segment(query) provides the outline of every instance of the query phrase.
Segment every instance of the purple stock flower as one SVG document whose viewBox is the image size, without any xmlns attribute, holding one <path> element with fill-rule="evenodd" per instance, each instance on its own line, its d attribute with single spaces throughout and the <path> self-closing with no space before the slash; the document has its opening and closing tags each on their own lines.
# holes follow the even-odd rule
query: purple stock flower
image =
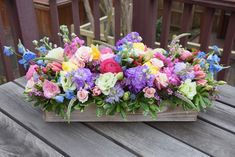
<svg viewBox="0 0 235 157">
<path fill-rule="evenodd" d="M 136 32 L 132 32 L 128 34 L 123 38 L 116 43 L 116 47 L 118 47 L 129 42 L 135 43 L 136 42 L 141 42 L 142 40 L 142 38 L 138 35 L 140 34 Z"/>
<path fill-rule="evenodd" d="M 167 67 L 163 69 L 163 72 L 167 75 L 169 82 L 173 85 L 179 85 L 180 81 L 179 77 L 178 77 L 174 71 L 174 67 Z"/>
<path fill-rule="evenodd" d="M 105 100 L 107 102 L 113 104 L 111 103 L 119 102 L 119 99 L 123 96 L 124 92 L 124 91 L 121 86 L 120 84 L 116 84 L 113 88 L 110 89 L 110 93 L 109 94 Z"/>
<path fill-rule="evenodd" d="M 140 92 L 143 88 L 147 86 L 151 87 L 153 86 L 154 76 L 152 74 L 148 74 L 147 71 L 148 71 L 148 67 L 146 66 L 138 66 L 136 67 L 127 69 L 124 74 L 126 78 L 125 81 L 125 85 L 130 89 L 128 90 L 135 92 L 133 93 L 137 93 Z"/>
<path fill-rule="evenodd" d="M 79 89 L 83 88 L 85 89 L 89 89 L 93 87 L 94 85 L 94 79 L 93 75 L 90 70 L 90 69 L 85 68 L 81 68 L 77 70 L 78 71 L 73 72 L 72 77 L 73 75 L 73 81 L 75 84 L 78 90 Z"/>
</svg>

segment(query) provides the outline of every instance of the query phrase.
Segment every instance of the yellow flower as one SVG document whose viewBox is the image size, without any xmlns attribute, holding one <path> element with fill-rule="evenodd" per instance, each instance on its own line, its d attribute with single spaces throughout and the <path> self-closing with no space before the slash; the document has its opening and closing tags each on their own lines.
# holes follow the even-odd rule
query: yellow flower
<svg viewBox="0 0 235 157">
<path fill-rule="evenodd" d="M 100 57 L 100 52 L 96 46 L 92 45 L 91 46 L 91 50 L 92 48 L 91 55 L 93 60 L 98 60 Z"/>
<path fill-rule="evenodd" d="M 151 74 L 157 74 L 159 70 L 159 67 L 155 66 L 150 62 L 152 61 L 149 61 L 144 64 L 145 65 L 148 67 Z"/>
<path fill-rule="evenodd" d="M 149 68 L 151 74 L 157 74 L 159 72 L 160 68 L 162 68 L 164 65 L 162 61 L 156 58 L 153 58 L 151 59 L 144 64 L 145 65 Z"/>
<path fill-rule="evenodd" d="M 138 49 L 144 51 L 145 49 L 145 45 L 143 43 L 139 42 L 140 43 L 133 43 L 133 47 L 136 49 Z"/>
<path fill-rule="evenodd" d="M 62 66 L 63 71 L 69 72 L 75 70 L 79 69 L 78 68 L 77 65 L 74 64 L 70 62 L 64 62 L 63 61 Z"/>
</svg>

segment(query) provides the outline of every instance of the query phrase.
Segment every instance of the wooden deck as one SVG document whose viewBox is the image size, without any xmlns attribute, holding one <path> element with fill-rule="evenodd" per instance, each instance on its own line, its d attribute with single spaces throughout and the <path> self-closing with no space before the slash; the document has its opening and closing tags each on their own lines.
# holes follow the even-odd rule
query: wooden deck
<svg viewBox="0 0 235 157">
<path fill-rule="evenodd" d="M 96 157 L 103 156 L 111 157 L 120 156 L 124 157 L 139 156 L 145 156 L 149 157 L 154 156 L 197 156 L 195 157 L 204 156 L 235 157 L 235 88 L 231 86 L 226 85 L 220 88 L 221 92 L 221 96 L 207 112 L 200 113 L 196 122 L 173 122 L 117 123 L 48 123 L 43 121 L 41 111 L 32 107 L 30 103 L 24 101 L 23 91 L 25 84 L 25 80 L 21 78 L 0 86 L 0 157 L 15 156 L 33 157 L 36 156 L 74 156 L 72 157 L 85 156 L 89 157 L 96 156 Z"/>
</svg>

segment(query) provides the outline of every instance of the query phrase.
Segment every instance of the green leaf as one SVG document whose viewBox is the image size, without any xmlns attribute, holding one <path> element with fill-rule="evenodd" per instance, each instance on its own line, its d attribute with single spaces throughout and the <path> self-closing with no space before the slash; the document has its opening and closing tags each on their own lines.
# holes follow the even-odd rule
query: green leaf
<svg viewBox="0 0 235 157">
<path fill-rule="evenodd" d="M 101 107 L 97 107 L 96 112 L 97 117 L 101 117 L 104 113 L 104 109 Z"/>
<path fill-rule="evenodd" d="M 146 103 L 140 102 L 141 107 L 144 111 L 149 112 L 149 107 Z"/>
<path fill-rule="evenodd" d="M 68 122 L 70 122 L 71 111 L 72 107 L 77 99 L 76 98 L 72 98 L 74 99 L 71 99 L 68 106 L 67 111 L 66 113 Z"/>
</svg>

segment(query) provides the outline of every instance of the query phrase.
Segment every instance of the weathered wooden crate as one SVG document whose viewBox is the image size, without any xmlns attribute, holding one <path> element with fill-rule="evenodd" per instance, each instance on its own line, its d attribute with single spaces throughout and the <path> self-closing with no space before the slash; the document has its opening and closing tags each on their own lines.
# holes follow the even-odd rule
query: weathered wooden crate
<svg viewBox="0 0 235 157">
<path fill-rule="evenodd" d="M 166 107 L 159 113 L 158 114 L 156 119 L 152 119 L 151 116 L 145 116 L 140 112 L 133 114 L 128 114 L 127 116 L 127 120 L 123 120 L 120 116 L 121 115 L 107 116 L 103 115 L 102 117 L 98 117 L 96 116 L 96 112 L 95 105 L 91 105 L 86 108 L 84 112 L 76 111 L 72 112 L 70 121 L 73 122 L 132 122 L 153 121 L 196 121 L 197 119 L 198 112 L 194 111 L 186 111 L 181 107 L 172 108 L 170 107 Z M 64 119 L 52 112 L 44 112 L 44 113 L 43 117 L 46 122 L 65 122 L 68 121 Z"/>
</svg>

